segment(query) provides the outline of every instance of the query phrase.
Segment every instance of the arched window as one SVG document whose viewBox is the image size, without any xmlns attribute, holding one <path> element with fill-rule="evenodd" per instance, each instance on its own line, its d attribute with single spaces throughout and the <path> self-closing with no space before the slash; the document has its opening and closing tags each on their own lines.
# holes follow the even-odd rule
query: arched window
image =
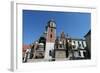
<svg viewBox="0 0 100 73">
<path fill-rule="evenodd" d="M 50 34 L 50 38 L 52 38 L 52 34 Z"/>
</svg>

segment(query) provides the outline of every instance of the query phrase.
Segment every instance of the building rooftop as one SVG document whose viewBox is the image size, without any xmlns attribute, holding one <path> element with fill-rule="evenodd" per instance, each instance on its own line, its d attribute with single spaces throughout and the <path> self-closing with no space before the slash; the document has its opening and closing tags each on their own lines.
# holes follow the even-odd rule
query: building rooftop
<svg viewBox="0 0 100 73">
<path fill-rule="evenodd" d="M 23 47 L 23 51 L 25 51 L 30 48 L 32 47 L 29 45 L 24 44 Z"/>
<path fill-rule="evenodd" d="M 86 32 L 86 35 L 83 37 L 85 37 L 91 34 L 91 30 L 89 30 L 87 34 Z"/>
</svg>

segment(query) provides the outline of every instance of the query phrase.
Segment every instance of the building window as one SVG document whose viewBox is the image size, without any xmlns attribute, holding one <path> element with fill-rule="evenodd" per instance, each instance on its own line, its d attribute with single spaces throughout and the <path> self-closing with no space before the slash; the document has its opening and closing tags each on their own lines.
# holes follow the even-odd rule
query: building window
<svg viewBox="0 0 100 73">
<path fill-rule="evenodd" d="M 53 32 L 53 29 L 51 29 L 51 32 Z"/>
<path fill-rule="evenodd" d="M 49 56 L 52 56 L 51 49 L 49 52 Z"/>
<path fill-rule="evenodd" d="M 78 46 L 81 47 L 81 45 L 79 41 L 78 42 Z"/>
<path fill-rule="evenodd" d="M 81 44 L 79 44 L 79 47 L 81 47 Z"/>
<path fill-rule="evenodd" d="M 84 49 L 84 41 L 82 41 L 82 45 Z"/>
<path fill-rule="evenodd" d="M 78 46 L 80 44 L 78 40 Z"/>
<path fill-rule="evenodd" d="M 79 56 L 81 56 L 80 50 L 79 52 Z"/>
<path fill-rule="evenodd" d="M 60 44 L 60 48 L 62 48 L 62 44 Z"/>
<path fill-rule="evenodd" d="M 74 43 L 75 45 L 75 41 L 73 41 Z"/>
<path fill-rule="evenodd" d="M 75 44 L 74 46 L 71 47 L 75 48 Z"/>
<path fill-rule="evenodd" d="M 52 38 L 52 34 L 51 33 L 50 38 Z"/>
</svg>

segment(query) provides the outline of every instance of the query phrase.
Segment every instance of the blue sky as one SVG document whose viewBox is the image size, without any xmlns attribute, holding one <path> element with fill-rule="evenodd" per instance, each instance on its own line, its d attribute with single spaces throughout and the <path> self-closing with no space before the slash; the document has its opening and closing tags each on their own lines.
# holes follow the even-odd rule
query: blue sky
<svg viewBox="0 0 100 73">
<path fill-rule="evenodd" d="M 67 33 L 72 37 L 79 38 L 83 38 L 86 33 L 90 30 L 91 26 L 91 15 L 90 13 L 86 13 L 72 12 L 63 12 L 47 11 L 41 11 L 27 10 L 23 10 L 23 44 L 30 44 L 39 38 L 45 30 L 45 25 L 46 27 L 47 23 L 50 19 L 54 19 L 56 23 L 56 31 L 58 36 L 60 36 L 60 34 L 63 30 L 65 33 L 66 35 Z"/>
</svg>

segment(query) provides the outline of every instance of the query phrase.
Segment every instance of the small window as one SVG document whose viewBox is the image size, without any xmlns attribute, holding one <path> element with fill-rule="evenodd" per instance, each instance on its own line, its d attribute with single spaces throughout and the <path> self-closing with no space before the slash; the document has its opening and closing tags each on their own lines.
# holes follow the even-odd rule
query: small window
<svg viewBox="0 0 100 73">
<path fill-rule="evenodd" d="M 81 56 L 80 50 L 79 52 L 79 56 Z"/>
<path fill-rule="evenodd" d="M 62 48 L 62 44 L 60 44 L 60 48 Z"/>
<path fill-rule="evenodd" d="M 51 33 L 50 38 L 52 38 L 52 34 Z"/>
<path fill-rule="evenodd" d="M 73 41 L 74 43 L 75 45 L 75 41 Z"/>
<path fill-rule="evenodd" d="M 82 45 L 84 48 L 84 41 L 82 41 Z"/>
<path fill-rule="evenodd" d="M 79 47 L 81 47 L 81 44 L 79 44 Z"/>
<path fill-rule="evenodd" d="M 51 32 L 53 32 L 53 29 L 51 29 Z"/>
<path fill-rule="evenodd" d="M 75 46 L 71 46 L 74 48 L 75 48 Z"/>
<path fill-rule="evenodd" d="M 78 46 L 80 44 L 78 40 Z"/>
<path fill-rule="evenodd" d="M 51 49 L 49 52 L 49 56 L 52 56 Z"/>
</svg>

